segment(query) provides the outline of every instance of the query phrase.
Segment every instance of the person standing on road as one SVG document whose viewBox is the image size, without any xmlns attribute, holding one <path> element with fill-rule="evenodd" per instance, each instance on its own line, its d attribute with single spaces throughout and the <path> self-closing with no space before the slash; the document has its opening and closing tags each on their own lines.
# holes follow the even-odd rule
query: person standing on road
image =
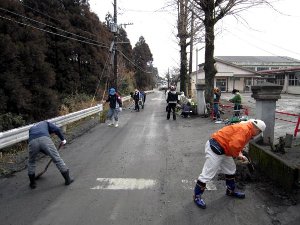
<svg viewBox="0 0 300 225">
<path fill-rule="evenodd" d="M 166 90 L 165 88 L 165 100 L 167 101 L 168 95 L 169 91 L 170 93 L 170 88 L 169 86 Z M 167 113 L 168 111 L 168 103 L 167 103 L 166 110 Z"/>
<path fill-rule="evenodd" d="M 104 102 L 109 102 L 109 107 L 110 107 L 108 112 L 107 117 L 110 121 L 108 125 L 109 126 L 113 126 L 118 127 L 119 118 L 118 117 L 119 112 L 123 111 L 122 110 L 122 101 L 120 96 L 116 92 L 115 88 L 110 88 L 109 91 L 109 95 L 106 101 Z"/>
<path fill-rule="evenodd" d="M 146 98 L 146 92 L 142 90 L 140 93 L 141 93 L 142 100 L 141 98 L 142 102 L 142 107 L 143 109 L 145 104 Z"/>
<path fill-rule="evenodd" d="M 219 107 L 221 92 L 219 88 L 214 88 L 214 94 L 213 107 L 214 115 L 213 115 L 215 120 L 220 121 L 220 116 Z"/>
<path fill-rule="evenodd" d="M 36 124 L 29 129 L 29 143 L 28 147 L 29 151 L 28 164 L 28 174 L 30 181 L 30 186 L 32 189 L 36 189 L 35 174 L 35 160 L 38 153 L 41 152 L 51 157 L 51 158 L 55 164 L 65 180 L 65 186 L 70 184 L 75 180 L 71 178 L 70 179 L 69 170 L 63 160 L 60 156 L 50 136 L 52 134 L 56 134 L 60 138 L 62 146 L 66 144 L 66 141 L 61 130 L 57 126 L 50 122 L 46 121 L 43 121 Z"/>
<path fill-rule="evenodd" d="M 179 102 L 178 99 L 178 94 L 177 94 L 175 86 L 171 86 L 170 91 L 168 93 L 167 100 L 166 100 L 168 104 L 167 111 L 167 120 L 171 119 L 170 118 L 170 114 L 172 109 L 173 116 L 173 120 L 176 120 L 176 115 L 175 111 L 177 103 Z"/>
<path fill-rule="evenodd" d="M 246 144 L 253 138 L 258 135 L 265 130 L 266 126 L 262 120 L 250 119 L 249 121 L 231 125 L 222 128 L 216 132 L 212 134 L 210 139 L 206 142 L 205 149 L 205 156 L 206 160 L 203 167 L 202 172 L 199 176 L 196 184 L 194 190 L 194 201 L 197 206 L 204 209 L 206 205 L 204 201 L 201 197 L 206 187 L 206 183 L 211 180 L 217 173 L 219 169 L 225 174 L 226 186 L 226 195 L 238 198 L 245 198 L 245 194 L 241 192 L 235 191 L 235 177 L 236 167 L 233 157 L 243 161 L 248 161 L 248 159 L 241 153 Z"/>
<path fill-rule="evenodd" d="M 233 89 L 232 94 L 234 94 L 234 97 L 228 100 L 233 103 L 234 103 L 234 115 L 238 117 L 239 115 L 240 117 L 240 111 L 242 108 L 242 100 L 241 96 L 239 92 L 239 90 L 235 89 Z"/>
<path fill-rule="evenodd" d="M 135 89 L 135 91 L 133 97 L 133 98 L 135 102 L 135 111 L 139 112 L 140 110 L 139 105 L 140 97 L 140 93 L 138 89 Z"/>
</svg>

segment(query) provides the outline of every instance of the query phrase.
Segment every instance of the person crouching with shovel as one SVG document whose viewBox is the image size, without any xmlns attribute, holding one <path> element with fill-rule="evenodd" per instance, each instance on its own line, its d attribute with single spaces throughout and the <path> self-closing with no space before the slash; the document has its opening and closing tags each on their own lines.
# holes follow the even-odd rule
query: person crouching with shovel
<svg viewBox="0 0 300 225">
<path fill-rule="evenodd" d="M 211 180 L 212 180 L 219 170 L 225 174 L 226 186 L 226 195 L 233 197 L 240 198 L 245 198 L 245 194 L 241 192 L 235 191 L 235 179 L 236 165 L 233 158 L 236 158 L 243 161 L 248 161 L 247 157 L 242 154 L 242 150 L 249 141 L 264 131 L 266 127 L 265 123 L 261 120 L 251 119 L 246 122 L 243 122 L 224 127 L 212 134 L 210 139 L 206 142 L 205 149 L 205 156 L 206 160 L 203 167 L 202 172 L 199 176 L 196 184 L 194 190 L 194 196 L 193 198 L 196 205 L 201 208 L 206 209 L 206 202 L 202 199 L 202 195 L 206 187 L 206 183 Z"/>
<path fill-rule="evenodd" d="M 61 141 L 61 145 L 65 145 L 66 141 L 59 127 L 50 122 L 46 121 L 43 121 L 36 124 L 29 129 L 28 152 L 29 150 L 28 165 L 28 174 L 30 181 L 30 188 L 35 189 L 36 187 L 36 183 L 35 181 L 38 177 L 35 176 L 35 159 L 39 152 L 41 152 L 51 157 L 51 159 L 55 164 L 65 180 L 65 185 L 69 185 L 75 180 L 70 177 L 68 168 L 59 154 L 51 138 L 50 139 L 50 134 L 55 134 L 59 137 Z M 47 171 L 45 169 L 43 173 Z"/>
</svg>

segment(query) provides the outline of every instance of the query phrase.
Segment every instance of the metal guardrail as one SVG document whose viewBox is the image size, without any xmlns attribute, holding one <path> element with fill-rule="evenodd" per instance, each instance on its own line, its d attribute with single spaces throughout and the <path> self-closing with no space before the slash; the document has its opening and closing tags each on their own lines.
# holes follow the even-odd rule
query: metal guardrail
<svg viewBox="0 0 300 225">
<path fill-rule="evenodd" d="M 7 147 L 25 140 L 28 140 L 29 136 L 28 130 L 35 124 L 31 124 L 26 126 L 10 130 L 4 132 L 0 132 L 0 149 Z M 100 112 L 103 111 L 103 106 L 104 105 L 100 104 L 99 105 L 75 112 L 62 116 L 47 120 L 48 121 L 53 123 L 59 127 L 61 127 L 68 124 L 81 119 Z M 131 96 L 125 96 L 121 98 L 123 102 L 127 101 L 131 99 Z M 151 93 L 154 91 L 146 91 L 146 93 Z"/>
<path fill-rule="evenodd" d="M 29 137 L 29 129 L 35 124 L 31 124 L 23 127 L 10 130 L 3 132 L 0 133 L 0 149 L 11 146 L 12 145 L 28 139 Z M 100 104 L 99 105 L 79 111 L 75 112 L 62 116 L 47 120 L 57 125 L 59 127 L 61 127 L 68 124 L 86 117 L 100 112 L 103 111 L 103 106 L 104 105 Z"/>
</svg>

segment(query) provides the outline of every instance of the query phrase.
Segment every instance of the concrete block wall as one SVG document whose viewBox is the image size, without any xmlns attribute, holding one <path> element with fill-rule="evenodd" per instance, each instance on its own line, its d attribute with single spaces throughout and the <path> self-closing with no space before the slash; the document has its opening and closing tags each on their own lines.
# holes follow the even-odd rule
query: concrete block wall
<svg viewBox="0 0 300 225">
<path fill-rule="evenodd" d="M 257 168 L 272 180 L 279 186 L 283 188 L 287 191 L 293 190 L 298 182 L 299 178 L 299 169 L 293 165 L 283 160 L 275 154 L 261 146 L 253 142 L 249 142 L 249 155 L 255 165 L 255 168 Z"/>
</svg>

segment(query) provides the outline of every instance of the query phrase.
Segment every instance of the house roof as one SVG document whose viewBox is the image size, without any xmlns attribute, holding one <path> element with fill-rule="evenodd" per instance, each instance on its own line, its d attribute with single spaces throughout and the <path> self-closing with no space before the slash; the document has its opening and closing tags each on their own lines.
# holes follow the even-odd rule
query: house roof
<svg viewBox="0 0 300 225">
<path fill-rule="evenodd" d="M 250 72 L 251 73 L 259 75 L 259 73 L 255 71 L 249 69 L 233 63 L 223 60 L 216 58 L 215 57 L 215 61 L 218 62 L 228 65 L 229 65 L 236 68 L 246 71 Z M 204 63 L 200 64 L 199 65 L 199 71 L 204 71 L 203 66 L 204 68 Z"/>
<path fill-rule="evenodd" d="M 220 59 L 224 61 L 230 62 L 236 64 L 253 64 L 251 65 L 258 64 L 269 64 L 280 63 L 291 64 L 289 63 L 296 64 L 300 64 L 300 60 L 284 56 L 215 56 L 216 59 Z"/>
<path fill-rule="evenodd" d="M 291 68 L 280 69 L 272 70 L 268 70 L 260 71 L 261 74 L 279 74 L 291 72 L 300 72 L 300 67 L 289 67 Z"/>
</svg>

